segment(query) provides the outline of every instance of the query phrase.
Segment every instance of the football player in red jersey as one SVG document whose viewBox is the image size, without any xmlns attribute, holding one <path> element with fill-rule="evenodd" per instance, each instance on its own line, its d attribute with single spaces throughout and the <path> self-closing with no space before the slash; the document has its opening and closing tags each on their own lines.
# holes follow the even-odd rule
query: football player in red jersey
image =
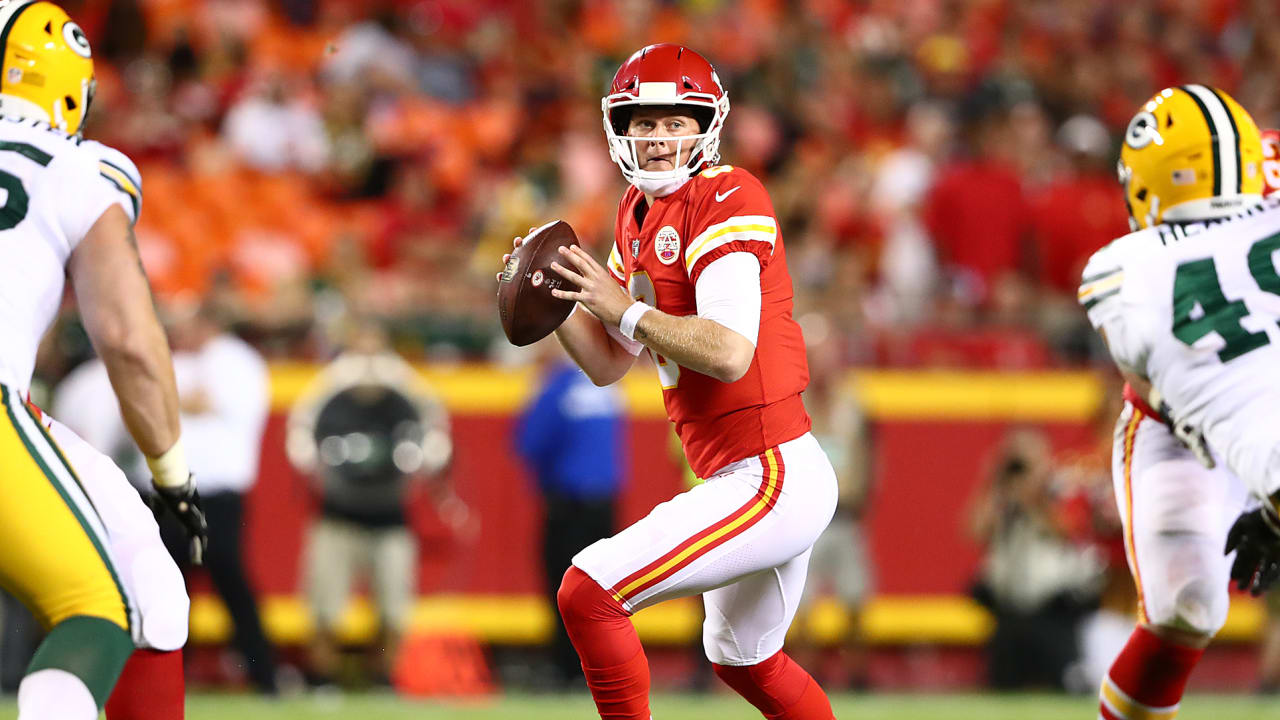
<svg viewBox="0 0 1280 720">
<path fill-rule="evenodd" d="M 667 409 L 693 470 L 708 481 L 671 499 L 619 534 L 591 545 L 574 558 L 558 592 L 558 604 L 602 719 L 648 720 L 649 671 L 629 615 L 666 599 L 702 594 L 705 606 L 704 649 L 718 675 L 770 719 L 811 720 L 834 718 L 827 697 L 812 678 L 781 650 L 803 588 L 811 546 L 833 514 L 838 491 L 832 466 L 812 436 L 801 396 L 808 379 L 803 337 L 792 317 L 792 289 L 782 238 L 769 197 L 759 180 L 741 169 L 715 165 L 729 99 L 711 65 L 697 53 L 678 45 L 660 44 L 641 48 L 620 67 L 602 104 L 610 154 L 631 184 L 620 203 L 613 249 L 604 267 L 579 247 L 562 248 L 562 259 L 552 267 L 581 290 L 555 292 L 582 305 L 555 333 L 592 381 L 604 385 L 621 379 L 644 349 L 655 359 Z"/>
</svg>

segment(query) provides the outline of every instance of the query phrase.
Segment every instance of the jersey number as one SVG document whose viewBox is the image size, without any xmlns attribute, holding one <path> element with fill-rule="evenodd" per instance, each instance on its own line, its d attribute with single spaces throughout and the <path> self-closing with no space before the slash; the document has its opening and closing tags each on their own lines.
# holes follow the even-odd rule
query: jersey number
<svg viewBox="0 0 1280 720">
<path fill-rule="evenodd" d="M 633 299 L 649 304 L 656 307 L 658 303 L 654 286 L 650 277 L 646 272 L 632 272 L 628 288 Z M 656 353 L 652 353 L 656 363 L 661 386 L 664 390 L 674 388 L 678 385 L 680 374 L 680 366 L 675 363 Z"/>
<path fill-rule="evenodd" d="M 1184 262 L 1176 268 L 1173 291 L 1173 335 L 1189 346 L 1214 331 L 1224 340 L 1224 346 L 1217 353 L 1221 361 L 1226 362 L 1268 344 L 1270 340 L 1265 332 L 1250 332 L 1243 327 L 1240 321 L 1250 313 L 1243 300 L 1228 301 L 1221 288 L 1214 258 Z M 1276 270 L 1273 260 L 1273 253 L 1280 248 L 1280 233 L 1260 240 L 1253 244 L 1248 251 L 1248 269 L 1262 291 L 1280 296 L 1280 274 Z M 1193 312 L 1198 307 L 1202 310 L 1198 315 Z"/>
<path fill-rule="evenodd" d="M 25 217 L 29 208 L 29 196 L 20 178 L 0 168 L 0 189 L 6 190 L 6 200 L 0 210 L 0 231 L 11 229 L 18 225 Z M 15 152 L 43 166 L 47 166 L 52 159 L 51 155 L 32 145 L 22 142 L 0 141 L 0 151 L 8 151 Z"/>
</svg>

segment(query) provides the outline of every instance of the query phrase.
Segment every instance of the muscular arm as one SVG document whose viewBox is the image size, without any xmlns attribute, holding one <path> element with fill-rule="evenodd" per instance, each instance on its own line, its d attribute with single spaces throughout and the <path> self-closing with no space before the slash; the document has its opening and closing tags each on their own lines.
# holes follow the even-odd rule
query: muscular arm
<svg viewBox="0 0 1280 720">
<path fill-rule="evenodd" d="M 647 347 L 681 366 L 709 376 L 726 383 L 734 382 L 745 375 L 750 366 L 756 347 L 744 336 L 714 321 L 696 316 L 676 317 L 653 308 L 646 312 L 637 323 L 634 336 Z"/>
<path fill-rule="evenodd" d="M 179 402 L 168 343 L 156 315 L 149 287 L 142 269 L 129 219 L 119 206 L 112 205 L 94 224 L 68 260 L 68 268 L 86 330 L 104 364 L 118 399 L 126 426 L 143 453 L 151 458 L 159 457 L 172 448 L 180 437 Z"/>
</svg>

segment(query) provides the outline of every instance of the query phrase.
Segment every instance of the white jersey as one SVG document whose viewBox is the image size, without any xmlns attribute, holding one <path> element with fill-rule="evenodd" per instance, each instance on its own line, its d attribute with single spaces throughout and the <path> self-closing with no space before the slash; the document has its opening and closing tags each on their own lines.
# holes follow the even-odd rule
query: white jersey
<svg viewBox="0 0 1280 720">
<path fill-rule="evenodd" d="M 1169 405 L 1175 420 L 1201 429 L 1211 449 L 1256 495 L 1268 496 L 1280 488 L 1280 309 L 1280 271 L 1276 262 L 1280 244 L 1280 200 L 1270 199 L 1259 206 L 1226 221 L 1158 226 L 1124 236 L 1094 254 L 1086 267 L 1078 297 L 1094 326 L 1105 334 L 1113 358 L 1122 367 L 1150 380 Z"/>
<path fill-rule="evenodd" d="M 0 344 L 0 382 L 25 395 L 32 375 L 37 346 L 55 316 L 63 295 L 66 262 L 92 226 L 112 204 L 120 204 L 132 221 L 136 221 L 141 202 L 140 179 L 136 167 L 122 153 L 101 144 L 70 137 L 40 122 L 0 118 L 0 188 L 4 201 L 0 209 L 0 331 L 5 339 Z"/>
</svg>

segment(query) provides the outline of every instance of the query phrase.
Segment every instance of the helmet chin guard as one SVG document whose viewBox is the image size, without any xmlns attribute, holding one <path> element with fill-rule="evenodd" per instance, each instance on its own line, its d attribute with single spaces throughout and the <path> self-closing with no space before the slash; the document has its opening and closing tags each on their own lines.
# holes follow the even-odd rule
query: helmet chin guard
<svg viewBox="0 0 1280 720">
<path fill-rule="evenodd" d="M 730 107 L 728 98 L 712 66 L 697 53 L 678 45 L 660 44 L 645 47 L 633 54 L 620 68 L 602 102 L 603 123 L 611 157 L 629 182 L 648 194 L 660 196 L 674 192 L 696 172 L 719 161 L 720 134 Z M 692 135 L 665 137 L 634 137 L 625 134 L 629 110 L 639 106 L 686 106 L 701 123 L 700 132 Z M 653 142 L 660 139 L 675 145 L 675 159 L 684 156 L 684 161 L 669 170 L 653 171 L 640 169 L 639 143 Z"/>
</svg>

